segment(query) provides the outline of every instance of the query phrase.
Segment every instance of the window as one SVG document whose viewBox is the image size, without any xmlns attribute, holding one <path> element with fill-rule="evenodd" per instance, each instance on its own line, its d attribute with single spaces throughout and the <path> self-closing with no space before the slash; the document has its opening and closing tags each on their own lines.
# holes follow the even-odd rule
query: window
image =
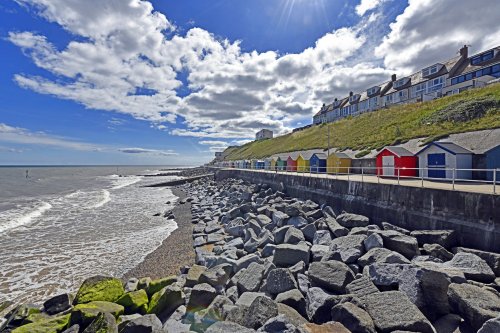
<svg viewBox="0 0 500 333">
<path fill-rule="evenodd" d="M 439 90 L 443 88 L 443 84 L 444 80 L 443 77 L 439 77 L 429 81 L 428 86 L 428 91 L 431 92 Z"/>
<path fill-rule="evenodd" d="M 471 58 L 471 64 L 473 65 L 477 65 L 483 62 L 490 60 L 494 57 L 494 53 L 493 50 L 491 50 L 487 52 Z"/>
<path fill-rule="evenodd" d="M 499 64 L 492 66 L 491 74 L 492 73 L 499 73 L 500 71 L 500 64 Z"/>
<path fill-rule="evenodd" d="M 349 101 L 350 103 L 354 103 L 358 101 L 360 97 L 360 95 L 359 94 L 355 94 L 357 95 L 350 96 Z"/>
<path fill-rule="evenodd" d="M 440 70 L 441 66 L 441 64 L 436 64 L 434 65 L 429 67 L 422 70 L 422 73 L 423 77 L 427 77 L 432 75 L 436 73 Z"/>
<path fill-rule="evenodd" d="M 369 96 L 371 96 L 379 93 L 380 89 L 380 87 L 376 86 L 378 87 L 373 87 L 367 90 L 368 97 Z"/>
<path fill-rule="evenodd" d="M 415 95 L 420 95 L 424 93 L 426 88 L 426 84 L 425 82 L 423 83 L 417 84 L 414 88 Z"/>
<path fill-rule="evenodd" d="M 386 104 L 391 104 L 393 101 L 393 95 L 395 94 L 390 94 L 385 96 L 385 100 Z"/>
<path fill-rule="evenodd" d="M 402 87 L 408 83 L 410 79 L 408 78 L 403 78 L 401 79 L 400 79 L 394 82 L 394 88 L 397 89 Z"/>
<path fill-rule="evenodd" d="M 378 98 L 376 97 L 372 97 L 374 98 L 370 98 L 369 101 L 369 108 L 372 109 L 376 108 L 377 104 L 377 102 Z"/>
</svg>

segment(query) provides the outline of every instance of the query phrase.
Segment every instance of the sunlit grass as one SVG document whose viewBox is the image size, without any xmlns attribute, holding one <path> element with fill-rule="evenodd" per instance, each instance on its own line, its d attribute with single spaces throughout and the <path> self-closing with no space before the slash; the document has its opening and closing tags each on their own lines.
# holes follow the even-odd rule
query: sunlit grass
<svg viewBox="0 0 500 333">
<path fill-rule="evenodd" d="M 464 101 L 488 96 L 500 101 L 500 84 L 496 84 L 489 87 L 467 91 L 460 94 L 422 103 L 397 106 L 388 109 L 384 109 L 354 117 L 341 120 L 335 123 L 316 126 L 305 130 L 264 141 L 252 142 L 237 148 L 226 149 L 227 159 L 265 158 L 274 154 L 308 149 L 327 148 L 328 144 L 327 133 L 330 125 L 330 145 L 335 148 L 356 150 L 379 149 L 385 146 L 422 137 L 439 138 L 451 134 L 500 127 L 500 120 L 499 111 L 487 113 L 484 117 L 463 123 L 445 122 L 434 124 L 426 124 L 422 121 L 439 110 L 457 101 Z"/>
</svg>

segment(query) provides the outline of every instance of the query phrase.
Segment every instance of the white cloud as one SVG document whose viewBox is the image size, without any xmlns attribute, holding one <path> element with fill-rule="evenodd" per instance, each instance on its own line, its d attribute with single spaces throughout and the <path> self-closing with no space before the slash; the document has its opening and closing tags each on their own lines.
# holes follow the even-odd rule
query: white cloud
<svg viewBox="0 0 500 333">
<path fill-rule="evenodd" d="M 102 151 L 105 147 L 75 140 L 65 137 L 50 135 L 43 132 L 33 132 L 23 128 L 10 126 L 4 123 L 0 123 L 0 142 L 7 142 L 19 144 L 48 146 L 84 151 Z"/>
<path fill-rule="evenodd" d="M 296 122 L 308 123 L 321 104 L 331 102 L 334 97 L 343 97 L 351 91 L 359 91 L 388 80 L 393 70 L 406 71 L 448 58 L 465 42 L 472 43 L 475 49 L 481 49 L 500 41 L 500 21 L 487 0 L 471 2 L 464 0 L 410 0 L 408 8 L 390 26 L 390 33 L 381 41 L 387 25 L 383 13 L 385 0 L 362 0 L 355 9 L 361 20 L 356 26 L 340 28 L 324 35 L 312 46 L 299 53 L 282 55 L 274 51 L 262 52 L 242 52 L 239 41 L 223 40 L 200 28 L 193 28 L 181 34 L 164 15 L 155 10 L 150 2 L 138 0 L 16 0 L 21 4 L 60 25 L 75 37 L 66 46 L 57 48 L 46 36 L 32 32 L 11 32 L 8 39 L 20 48 L 39 67 L 47 71 L 47 75 L 16 74 L 14 79 L 21 87 L 80 103 L 88 108 L 118 112 L 151 122 L 153 127 L 174 135 L 216 139 L 251 139 L 260 128 L 270 128 L 277 135 L 288 133 Z M 182 97 L 177 95 L 178 88 L 189 89 L 192 93 Z M 180 72 L 187 75 L 187 83 L 178 79 Z"/>
<path fill-rule="evenodd" d="M 148 154 L 164 156 L 174 156 L 179 155 L 179 154 L 171 150 L 158 150 L 154 149 L 138 148 L 119 148 L 118 151 L 123 153 L 132 154 Z"/>
<path fill-rule="evenodd" d="M 473 52 L 484 50 L 498 45 L 500 38 L 500 22 L 497 8 L 491 0 L 479 0 L 475 1 L 463 0 L 409 0 L 409 4 L 402 14 L 397 17 L 395 22 L 390 25 L 390 32 L 383 40 L 380 46 L 376 48 L 375 53 L 378 57 L 383 57 L 385 66 L 403 72 L 410 72 L 440 61 L 448 59 L 456 55 L 460 47 L 465 44 L 471 44 Z"/>
<path fill-rule="evenodd" d="M 50 75 L 37 76 L 18 74 L 13 78 L 20 86 L 37 92 L 75 101 L 89 108 L 122 113 L 153 122 L 156 128 L 164 130 L 166 122 L 183 121 L 187 129 L 181 129 L 169 124 L 170 133 L 176 135 L 213 138 L 253 138 L 255 132 L 264 127 L 274 130 L 276 134 L 289 133 L 291 124 L 297 120 L 308 121 L 322 102 L 313 98 L 318 83 L 335 80 L 331 70 L 359 52 L 366 39 L 358 28 L 341 28 L 323 36 L 311 47 L 298 54 L 280 55 L 276 52 L 242 52 L 238 41 L 220 40 L 203 29 L 192 28 L 183 35 L 177 34 L 172 24 L 147 1 L 131 0 L 124 1 L 30 0 L 16 0 L 30 9 L 35 11 L 48 20 L 59 24 L 76 37 L 60 50 L 45 36 L 31 32 L 11 32 L 8 39 L 16 45 L 40 67 L 54 75 L 57 79 L 49 79 Z M 193 93 L 181 99 L 175 91 L 184 84 L 176 78 L 180 71 L 188 72 L 187 85 Z"/>
<path fill-rule="evenodd" d="M 224 141 L 219 141 L 203 140 L 204 141 L 199 141 L 199 144 L 204 145 L 215 146 L 213 145 L 224 146 L 228 146 L 228 143 Z"/>
<path fill-rule="evenodd" d="M 22 153 L 23 151 L 22 149 L 18 149 L 9 147 L 0 146 L 0 152 L 13 153 Z"/>
<path fill-rule="evenodd" d="M 374 10 L 376 8 L 382 4 L 385 0 L 361 0 L 360 4 L 355 7 L 356 13 L 360 16 L 364 16 L 366 12 Z"/>
</svg>

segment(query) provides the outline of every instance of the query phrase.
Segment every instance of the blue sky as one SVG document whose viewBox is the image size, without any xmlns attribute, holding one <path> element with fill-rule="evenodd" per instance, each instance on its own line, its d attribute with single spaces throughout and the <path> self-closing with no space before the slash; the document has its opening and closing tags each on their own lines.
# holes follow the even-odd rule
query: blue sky
<svg viewBox="0 0 500 333">
<path fill-rule="evenodd" d="M 438 3 L 428 0 L 415 1 L 383 0 L 186 0 L 182 1 L 100 0 L 5 0 L 0 5 L 0 138 L 0 164 L 161 164 L 192 165 L 209 161 L 217 151 L 227 146 L 247 142 L 259 128 L 271 128 L 278 134 L 285 134 L 295 127 L 308 124 L 318 107 L 353 90 L 361 90 L 387 79 L 391 73 L 405 74 L 431 62 L 453 57 L 461 45 L 469 43 L 474 52 L 499 44 L 498 4 L 495 0 L 461 1 L 443 0 Z M 464 19 L 460 26 L 455 23 L 458 16 Z"/>
</svg>

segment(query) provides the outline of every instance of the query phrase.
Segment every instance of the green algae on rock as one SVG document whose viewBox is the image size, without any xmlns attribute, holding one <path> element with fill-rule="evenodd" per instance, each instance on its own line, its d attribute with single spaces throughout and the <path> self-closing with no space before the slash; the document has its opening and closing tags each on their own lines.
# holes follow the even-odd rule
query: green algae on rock
<svg viewBox="0 0 500 333">
<path fill-rule="evenodd" d="M 13 330 L 12 333 L 59 333 L 69 326 L 68 325 L 70 318 L 70 314 L 61 316 L 48 318 L 48 319 L 35 322 L 21 326 Z"/>
<path fill-rule="evenodd" d="M 76 304 L 86 303 L 94 301 L 101 301 L 114 302 L 124 294 L 124 289 L 121 281 L 115 278 L 102 276 L 95 276 L 85 280 L 78 291 L 78 292 L 73 303 Z"/>
<path fill-rule="evenodd" d="M 152 280 L 149 284 L 149 285 L 146 289 L 146 291 L 149 297 L 153 296 L 156 293 L 165 287 L 166 287 L 178 281 L 176 276 L 168 276 L 170 277 L 160 278 L 162 279 Z"/>
<path fill-rule="evenodd" d="M 109 313 L 116 317 L 121 316 L 124 312 L 124 306 L 110 302 L 100 301 L 95 301 L 87 303 L 76 305 L 73 310 L 71 314 L 71 324 L 83 324 L 84 326 L 89 324 L 101 313 Z"/>
<path fill-rule="evenodd" d="M 118 333 L 118 329 L 115 317 L 109 313 L 99 313 L 95 319 L 82 333 Z"/>
<path fill-rule="evenodd" d="M 146 291 L 141 289 L 136 291 L 130 292 L 125 294 L 116 301 L 116 303 L 122 305 L 125 309 L 125 314 L 130 314 L 139 312 L 144 314 L 147 310 L 149 300 Z"/>
<path fill-rule="evenodd" d="M 171 285 L 164 288 L 158 292 L 153 295 L 150 302 L 148 310 L 148 314 L 155 314 L 159 315 L 163 313 L 168 313 L 174 311 L 176 308 L 185 303 L 185 295 L 180 287 L 176 285 Z"/>
</svg>

